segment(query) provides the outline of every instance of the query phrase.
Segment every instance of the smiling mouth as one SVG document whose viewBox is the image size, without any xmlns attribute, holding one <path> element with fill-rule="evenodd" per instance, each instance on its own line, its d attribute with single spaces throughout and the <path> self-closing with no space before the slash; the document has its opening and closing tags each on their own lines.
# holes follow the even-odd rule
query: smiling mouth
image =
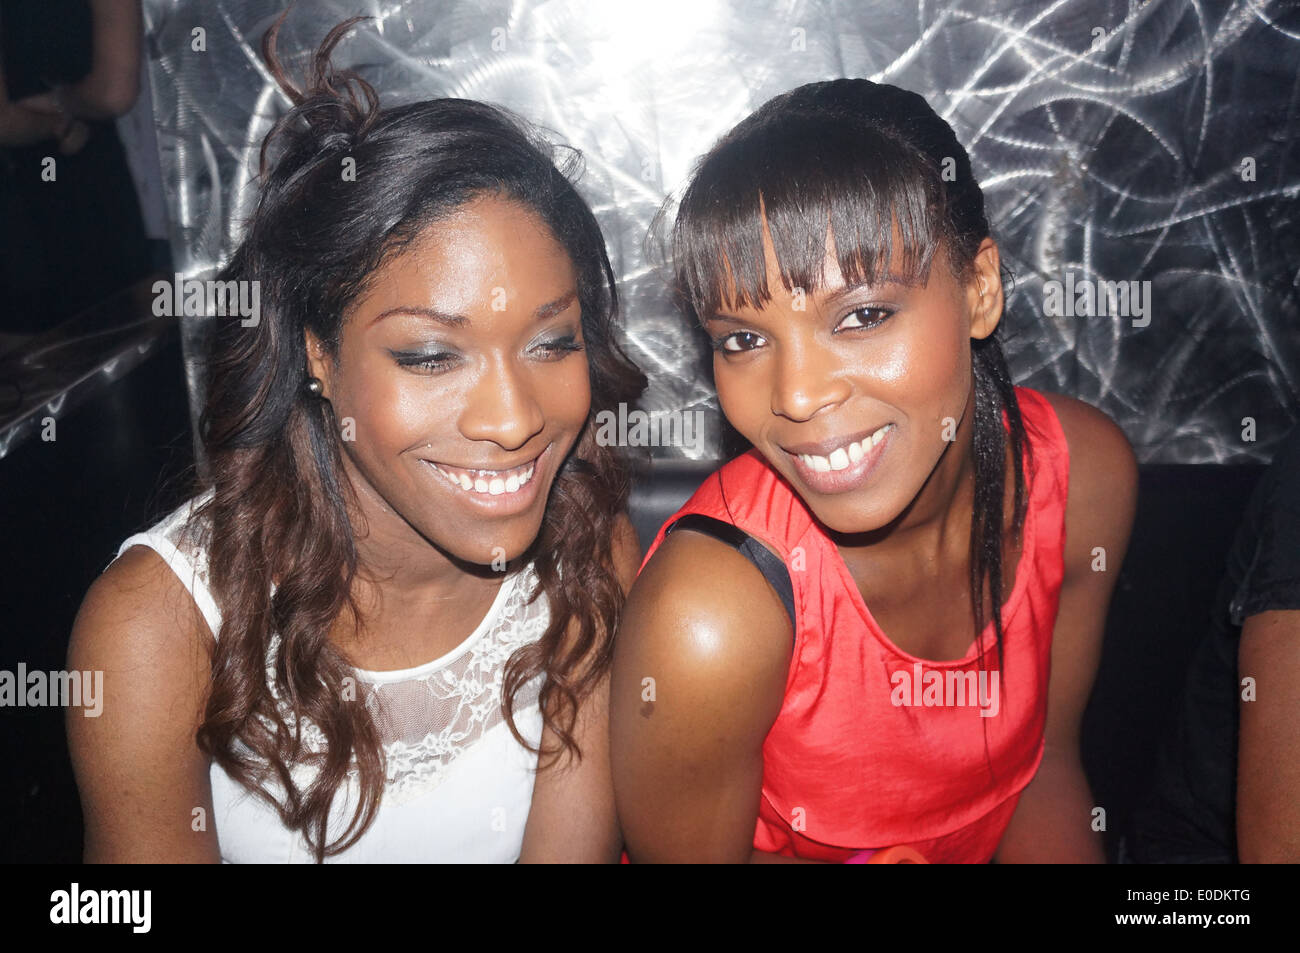
<svg viewBox="0 0 1300 953">
<path fill-rule="evenodd" d="M 502 470 L 463 468 L 424 460 L 451 485 L 464 492 L 480 496 L 500 496 L 518 493 L 531 481 L 534 475 L 539 456 L 519 467 Z"/>
<path fill-rule="evenodd" d="M 795 456 L 811 470 L 818 473 L 824 473 L 845 470 L 862 461 L 886 435 L 894 424 L 886 424 L 861 440 L 848 442 L 825 456 L 808 453 L 790 454 Z"/>
</svg>

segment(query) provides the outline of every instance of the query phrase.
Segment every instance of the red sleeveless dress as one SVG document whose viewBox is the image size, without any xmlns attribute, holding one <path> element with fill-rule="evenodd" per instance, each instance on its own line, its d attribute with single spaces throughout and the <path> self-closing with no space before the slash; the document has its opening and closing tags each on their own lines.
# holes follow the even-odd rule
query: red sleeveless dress
<svg viewBox="0 0 1300 953">
<path fill-rule="evenodd" d="M 995 852 L 1023 790 L 1036 773 L 1043 751 L 1051 642 L 1063 573 L 1064 522 L 1068 485 L 1068 447 L 1054 410 L 1038 391 L 1015 388 L 1033 455 L 1024 458 L 1029 498 L 1022 551 L 1011 596 L 1003 606 L 1005 678 L 999 668 L 992 620 L 984 631 L 982 653 L 974 642 L 961 660 L 931 661 L 914 657 L 894 645 L 873 618 L 836 547 L 787 482 L 753 449 L 713 473 L 671 520 L 696 512 L 728 522 L 771 547 L 785 562 L 793 584 L 796 622 L 794 651 L 782 707 L 764 743 L 761 800 L 754 838 L 755 849 L 801 858 L 841 862 L 857 851 L 908 844 L 931 862 L 988 862 Z M 647 562 L 663 540 L 665 524 L 648 550 Z"/>
</svg>

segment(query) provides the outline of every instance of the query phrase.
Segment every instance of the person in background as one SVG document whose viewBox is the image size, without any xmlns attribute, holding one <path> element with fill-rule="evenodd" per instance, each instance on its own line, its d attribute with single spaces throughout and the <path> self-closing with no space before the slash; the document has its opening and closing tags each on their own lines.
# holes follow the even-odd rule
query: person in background
<svg viewBox="0 0 1300 953">
<path fill-rule="evenodd" d="M 52 327 L 150 273 L 151 260 L 133 180 L 113 121 L 130 110 L 138 95 L 142 36 L 140 0 L 0 0 L 0 352 Z"/>
<path fill-rule="evenodd" d="M 1176 736 L 1161 754 L 1156 780 L 1145 804 L 1136 812 L 1126 853 L 1137 863 L 1300 863 L 1300 665 L 1300 430 L 1298 426 L 1283 440 L 1253 494 L 1234 539 L 1215 601 L 1216 611 L 1189 667 Z"/>
</svg>

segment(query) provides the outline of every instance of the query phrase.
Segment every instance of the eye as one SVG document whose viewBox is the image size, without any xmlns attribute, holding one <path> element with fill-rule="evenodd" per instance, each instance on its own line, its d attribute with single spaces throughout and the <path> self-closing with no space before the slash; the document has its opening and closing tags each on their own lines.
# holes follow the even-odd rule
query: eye
<svg viewBox="0 0 1300 953">
<path fill-rule="evenodd" d="M 836 331 L 844 330 L 867 329 L 878 327 L 883 324 L 895 313 L 895 309 L 880 307 L 865 307 L 856 309 L 845 316 L 837 326 Z"/>
<path fill-rule="evenodd" d="M 568 354 L 585 350 L 584 344 L 577 339 L 576 333 L 570 332 L 543 341 L 537 344 L 532 350 L 541 355 L 544 360 L 559 360 Z"/>
<path fill-rule="evenodd" d="M 399 366 L 410 369 L 417 373 L 434 373 L 444 371 L 452 367 L 460 357 L 458 353 L 447 351 L 419 352 L 401 351 L 389 351 Z"/>
<path fill-rule="evenodd" d="M 755 349 L 766 342 L 760 335 L 749 331 L 736 331 L 712 342 L 714 350 L 720 352 L 741 353 Z"/>
</svg>

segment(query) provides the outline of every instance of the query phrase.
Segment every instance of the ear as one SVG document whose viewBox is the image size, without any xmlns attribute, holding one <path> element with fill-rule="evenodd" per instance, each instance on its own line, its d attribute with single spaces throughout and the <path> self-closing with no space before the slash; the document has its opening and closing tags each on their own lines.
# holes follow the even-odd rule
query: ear
<svg viewBox="0 0 1300 953">
<path fill-rule="evenodd" d="M 973 274 L 966 290 L 970 316 L 970 337 L 983 340 L 993 333 L 1000 321 L 1004 306 L 1004 296 L 1001 278 L 999 249 L 992 238 L 986 237 L 981 244 L 973 261 Z"/>
<path fill-rule="evenodd" d="M 321 342 L 310 329 L 304 331 L 304 337 L 307 360 L 307 375 L 321 380 L 323 387 L 321 398 L 329 399 L 332 392 L 332 371 L 334 363 Z"/>
</svg>

